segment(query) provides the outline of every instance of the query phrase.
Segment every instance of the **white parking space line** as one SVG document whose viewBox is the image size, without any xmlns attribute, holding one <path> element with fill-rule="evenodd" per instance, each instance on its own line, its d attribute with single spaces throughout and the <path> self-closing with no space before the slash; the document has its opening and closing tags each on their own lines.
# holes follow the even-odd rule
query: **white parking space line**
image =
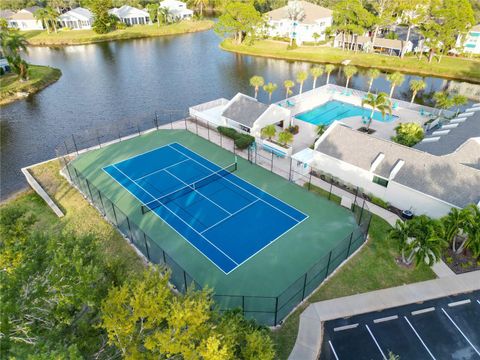
<svg viewBox="0 0 480 360">
<path fill-rule="evenodd" d="M 336 360 L 339 360 L 339 357 L 338 357 L 331 341 L 329 340 L 328 342 L 331 349 L 334 355 Z"/>
<path fill-rule="evenodd" d="M 334 328 L 334 332 L 342 331 L 352 329 L 357 328 L 359 324 L 357 323 L 355 324 L 347 325 L 339 327 Z"/>
<path fill-rule="evenodd" d="M 387 359 L 378 342 L 370 329 L 368 325 L 365 325 L 368 331 L 375 343 L 382 356 L 384 360 L 388 360 Z"/>
<path fill-rule="evenodd" d="M 410 322 L 406 316 L 404 316 L 404 318 L 407 322 L 413 331 L 424 347 L 433 360 L 437 360 L 436 359 L 431 352 L 423 340 L 417 332 L 416 330 Z"/>
<path fill-rule="evenodd" d="M 477 300 L 477 302 L 480 306 L 480 300 Z"/>
<path fill-rule="evenodd" d="M 435 307 L 430 307 L 428 308 L 423 309 L 419 310 L 413 311 L 412 310 L 411 315 L 415 316 L 416 315 L 417 315 L 430 312 L 435 311 Z"/>
<path fill-rule="evenodd" d="M 465 300 L 453 302 L 448 304 L 449 307 L 453 307 L 466 304 L 470 304 L 471 302 L 470 298 Z"/>
<path fill-rule="evenodd" d="M 398 319 L 398 315 L 392 315 L 394 316 L 390 316 L 376 319 L 373 320 L 374 323 L 378 323 L 394 320 Z"/>
<path fill-rule="evenodd" d="M 468 338 L 454 321 L 444 309 L 443 308 L 441 309 L 443 312 L 456 328 L 470 345 L 475 351 L 480 357 L 480 353 L 479 351 L 471 342 Z"/>
</svg>

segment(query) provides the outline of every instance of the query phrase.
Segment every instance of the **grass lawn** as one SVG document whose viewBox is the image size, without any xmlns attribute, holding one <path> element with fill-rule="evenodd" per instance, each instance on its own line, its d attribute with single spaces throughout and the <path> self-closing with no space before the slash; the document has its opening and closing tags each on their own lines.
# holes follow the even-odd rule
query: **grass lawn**
<svg viewBox="0 0 480 360">
<path fill-rule="evenodd" d="M 57 33 L 47 33 L 47 31 L 32 31 L 24 32 L 29 44 L 41 46 L 53 45 L 53 46 L 86 44 L 106 41 L 126 39 L 131 39 L 172 35 L 202 31 L 212 28 L 214 23 L 210 20 L 200 20 L 198 21 L 183 21 L 169 25 L 161 25 L 159 28 L 156 24 L 150 25 L 137 25 L 118 30 L 105 34 L 98 34 L 91 30 L 74 30 L 60 31 Z"/>
<path fill-rule="evenodd" d="M 37 226 L 46 232 L 57 231 L 63 229 L 81 234 L 91 233 L 98 237 L 104 248 L 106 256 L 113 256 L 122 259 L 127 259 L 133 276 L 141 271 L 144 266 L 141 260 L 136 254 L 130 245 L 101 217 L 96 209 L 89 205 L 76 189 L 72 188 L 59 173 L 59 164 L 56 160 L 37 166 L 31 172 L 66 215 L 63 219 L 58 219 L 42 200 L 35 194 L 30 191 L 12 200 L 15 206 L 27 206 L 41 219 Z M 378 217 L 373 216 L 369 233 L 371 238 L 361 251 L 338 271 L 335 275 L 310 297 L 309 302 L 319 301 L 389 287 L 431 279 L 435 277 L 434 273 L 427 267 L 414 268 L 409 269 L 398 266 L 395 262 L 397 251 L 395 243 L 387 239 L 386 235 L 390 227 L 388 223 Z M 307 303 L 288 318 L 284 325 L 278 330 L 273 332 L 272 336 L 275 341 L 278 359 L 286 359 L 291 351 L 295 342 L 297 334 L 300 314 L 308 304 Z M 312 186 L 312 192 L 324 197 L 326 193 Z"/>
<path fill-rule="evenodd" d="M 229 39 L 225 39 L 221 44 L 221 48 L 225 50 L 245 54 L 274 58 L 322 63 L 329 63 L 338 64 L 347 59 L 351 60 L 350 65 L 354 65 L 368 68 L 373 67 L 387 71 L 400 71 L 406 73 L 455 79 L 476 83 L 480 83 L 480 59 L 470 59 L 450 57 L 444 57 L 439 64 L 435 59 L 430 63 L 424 58 L 420 60 L 413 56 L 402 59 L 395 57 L 376 54 L 368 54 L 360 52 L 344 51 L 336 48 L 307 46 L 309 47 L 299 47 L 293 50 L 287 50 L 287 44 L 283 42 L 268 40 L 255 41 L 254 45 L 249 46 L 244 44 L 237 45 Z"/>
<path fill-rule="evenodd" d="M 23 82 L 19 80 L 18 74 L 13 73 L 7 74 L 0 77 L 0 105 L 5 105 L 21 98 L 16 94 L 20 92 L 26 92 L 30 94 L 37 92 L 58 80 L 61 75 L 61 70 L 47 66 L 29 65 L 29 80 Z"/>
<path fill-rule="evenodd" d="M 307 303 L 290 316 L 279 330 L 272 332 L 278 354 L 278 359 L 287 359 L 294 345 L 298 330 L 300 313 L 311 303 L 390 287 L 427 280 L 435 278 L 435 274 L 429 267 L 405 268 L 396 264 L 395 259 L 398 253 L 396 244 L 387 238 L 387 233 L 391 226 L 385 221 L 377 216 L 373 215 L 369 233 L 370 238 L 362 250 L 346 263 L 335 275 L 312 294 Z M 312 186 L 311 190 L 321 196 L 325 196 L 325 192 L 321 189 Z"/>
</svg>

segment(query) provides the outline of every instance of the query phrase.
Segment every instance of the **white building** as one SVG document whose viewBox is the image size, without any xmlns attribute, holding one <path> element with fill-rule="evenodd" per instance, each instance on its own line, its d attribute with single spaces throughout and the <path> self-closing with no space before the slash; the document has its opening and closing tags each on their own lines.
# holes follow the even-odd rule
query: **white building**
<svg viewBox="0 0 480 360">
<path fill-rule="evenodd" d="M 268 24 L 266 31 L 269 37 L 281 37 L 294 38 L 299 46 L 304 42 L 324 41 L 326 37 L 326 29 L 332 25 L 332 20 L 333 12 L 328 9 L 311 3 L 306 1 L 288 1 L 288 5 L 271 11 L 266 13 Z M 314 34 L 319 34 L 317 39 Z"/>
<path fill-rule="evenodd" d="M 314 150 L 306 148 L 293 156 L 293 160 L 310 158 L 308 166 L 298 161 L 297 171 L 307 171 L 311 168 L 321 173 L 332 176 L 346 184 L 357 187 L 365 193 L 374 195 L 402 210 L 407 209 L 418 215 L 423 214 L 436 218 L 446 215 L 452 207 L 462 208 L 472 203 L 480 205 L 480 163 L 471 161 L 472 154 L 480 154 L 480 138 L 471 138 L 451 154 L 438 156 L 356 131 L 339 122 L 334 122 L 315 144 Z"/>
<path fill-rule="evenodd" d="M 353 49 L 363 51 L 374 52 L 383 54 L 399 56 L 406 53 L 413 51 L 413 42 L 395 39 L 376 38 L 374 44 L 372 38 L 368 36 L 354 36 L 338 34 L 334 40 L 333 46 L 339 48 Z"/>
<path fill-rule="evenodd" d="M 133 7 L 126 5 L 121 6 L 123 7 L 110 9 L 109 13 L 119 18 L 121 22 L 125 23 L 126 25 L 149 24 L 150 22 L 149 15 L 146 11 Z"/>
<path fill-rule="evenodd" d="M 186 3 L 176 0 L 165 0 L 160 3 L 160 7 L 168 10 L 170 19 L 171 21 L 182 20 L 191 19 L 193 16 L 193 11 L 187 8 Z"/>
<path fill-rule="evenodd" d="M 42 22 L 37 20 L 34 15 L 35 11 L 41 8 L 37 6 L 34 6 L 29 8 L 23 9 L 12 15 L 10 17 L 8 21 L 9 26 L 17 29 L 26 31 L 27 30 L 43 30 L 44 28 Z"/>
<path fill-rule="evenodd" d="M 469 33 L 466 36 L 464 41 L 463 42 L 463 50 L 465 53 L 477 55 L 480 54 L 480 24 L 478 24 L 470 29 Z M 458 40 L 461 41 L 461 39 Z"/>
<path fill-rule="evenodd" d="M 91 29 L 93 22 L 93 15 L 90 10 L 80 7 L 71 10 L 59 16 L 58 21 L 61 23 L 62 27 L 66 27 L 72 29 L 78 30 L 83 29 Z"/>
</svg>

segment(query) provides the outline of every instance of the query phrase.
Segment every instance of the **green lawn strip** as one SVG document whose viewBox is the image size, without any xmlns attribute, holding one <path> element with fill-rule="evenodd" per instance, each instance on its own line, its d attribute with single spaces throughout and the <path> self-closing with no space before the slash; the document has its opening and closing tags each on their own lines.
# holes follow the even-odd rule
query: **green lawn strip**
<svg viewBox="0 0 480 360">
<path fill-rule="evenodd" d="M 391 226 L 384 220 L 377 216 L 373 215 L 369 233 L 370 238 L 365 246 L 352 258 L 331 278 L 316 291 L 311 296 L 305 304 L 290 316 L 279 330 L 273 332 L 273 337 L 276 347 L 278 359 L 287 359 L 294 345 L 297 335 L 299 323 L 299 317 L 302 311 L 311 303 L 386 288 L 432 279 L 436 276 L 429 267 L 424 266 L 407 268 L 397 264 L 395 259 L 398 255 L 397 247 L 395 243 L 387 238 L 387 233 Z M 315 188 L 314 193 L 321 194 Z"/>
<path fill-rule="evenodd" d="M 18 75 L 14 73 L 7 74 L 0 77 L 0 105 L 5 105 L 19 99 L 17 93 L 22 92 L 26 92 L 30 94 L 36 93 L 59 79 L 61 75 L 61 71 L 58 69 L 46 66 L 33 65 L 29 65 L 29 80 L 24 81 L 20 81 Z"/>
<path fill-rule="evenodd" d="M 30 45 L 46 46 L 51 45 L 55 46 L 85 44 L 115 40 L 144 38 L 149 37 L 154 37 L 187 33 L 202 31 L 212 28 L 214 23 L 210 20 L 201 20 L 197 21 L 183 21 L 168 25 L 161 25 L 159 28 L 156 24 L 150 25 L 137 25 L 118 30 L 105 34 L 98 34 L 91 30 L 71 30 L 48 33 L 45 31 L 30 31 L 24 33 Z"/>
<path fill-rule="evenodd" d="M 230 39 L 226 39 L 221 43 L 221 48 L 225 50 L 249 55 L 291 60 L 338 64 L 347 59 L 351 60 L 350 65 L 354 65 L 367 68 L 373 67 L 387 71 L 396 71 L 427 76 L 438 76 L 444 78 L 448 78 L 462 80 L 475 83 L 480 83 L 480 60 L 450 57 L 444 56 L 439 64 L 435 59 L 429 64 L 424 56 L 423 60 L 419 60 L 414 56 L 407 57 L 403 59 L 397 57 L 374 54 L 368 54 L 360 52 L 344 51 L 340 49 L 327 47 L 299 47 L 293 50 L 287 50 L 287 44 L 279 41 L 265 40 L 257 41 L 251 46 L 243 44 L 239 45 L 234 44 Z"/>
</svg>

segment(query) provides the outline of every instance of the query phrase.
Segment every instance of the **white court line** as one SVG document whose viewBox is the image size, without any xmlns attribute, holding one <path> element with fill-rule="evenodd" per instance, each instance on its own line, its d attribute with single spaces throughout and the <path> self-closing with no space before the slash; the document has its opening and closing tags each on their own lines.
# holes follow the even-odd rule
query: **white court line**
<svg viewBox="0 0 480 360">
<path fill-rule="evenodd" d="M 365 325 L 368 331 L 375 343 L 382 356 L 384 360 L 388 360 L 387 359 L 378 342 L 370 329 L 368 325 Z"/>
<path fill-rule="evenodd" d="M 336 360 L 339 360 L 339 357 L 338 357 L 331 341 L 330 340 L 328 341 L 331 349 L 334 355 Z"/>
<path fill-rule="evenodd" d="M 226 254 L 214 244 L 212 243 L 200 233 L 195 229 L 191 226 L 184 220 L 172 211 L 166 206 L 163 206 L 176 217 L 200 236 L 214 247 L 229 259 L 235 264 L 238 266 L 238 263 L 236 262 Z M 154 199 L 156 198 L 150 193 L 142 187 L 136 183 L 127 175 L 115 166 L 114 167 L 131 181 L 146 193 Z M 207 255 L 202 253 L 202 254 L 208 258 L 208 256 Z"/>
<path fill-rule="evenodd" d="M 480 357 L 480 353 L 479 351 L 471 342 L 459 327 L 449 315 L 442 307 L 443 314 L 444 313 L 456 328 L 470 345 L 475 351 Z"/>
<path fill-rule="evenodd" d="M 231 213 L 206 196 L 201 193 L 194 188 L 192 188 L 193 191 L 212 203 L 213 204 L 228 214 L 231 215 Z M 164 171 L 169 174 L 181 182 L 187 187 L 190 185 L 181 179 L 173 174 L 167 170 Z"/>
<path fill-rule="evenodd" d="M 407 322 L 411 328 L 414 332 L 415 334 L 429 354 L 433 360 L 437 360 L 436 359 L 431 352 L 420 336 L 415 329 L 406 316 L 404 316 L 404 318 Z"/>
<path fill-rule="evenodd" d="M 242 187 L 228 179 L 229 178 L 223 178 L 226 180 L 244 191 L 257 198 L 261 201 L 274 208 L 278 211 L 289 217 L 298 223 L 301 222 L 285 212 L 279 209 L 273 205 Z M 211 171 L 213 171 L 207 167 L 196 160 L 192 158 L 178 150 L 172 147 L 172 148 L 183 155 L 188 157 L 193 161 L 207 169 Z M 293 207 L 292 206 L 285 203 L 287 205 L 291 207 Z M 268 194 L 269 195 L 273 197 L 275 196 Z M 301 212 L 296 209 L 295 210 L 299 212 Z M 302 213 L 302 214 L 307 216 L 308 217 L 307 215 Z M 206 159 L 204 159 L 208 161 L 210 160 Z M 253 185 L 249 183 L 250 185 L 255 186 Z M 262 190 L 262 191 L 266 193 L 266 192 Z M 244 181 L 246 180 L 241 179 Z M 280 199 L 277 200 L 281 201 Z"/>
<path fill-rule="evenodd" d="M 232 217 L 250 206 L 255 203 L 259 201 L 259 199 L 257 199 L 243 207 L 226 217 L 217 222 L 201 232 L 202 234 L 214 227 L 215 227 L 221 223 Z"/>
<path fill-rule="evenodd" d="M 470 304 L 471 302 L 470 298 L 465 300 L 449 303 L 448 305 L 449 307 L 453 307 L 466 304 Z"/>
<path fill-rule="evenodd" d="M 161 169 L 159 169 L 155 171 L 142 176 L 135 179 L 132 181 L 136 181 L 135 182 L 142 179 L 146 177 L 148 177 L 154 174 L 165 170 L 175 166 L 184 162 L 189 161 L 189 159 L 185 159 L 183 160 L 178 162 L 174 164 L 173 164 Z"/>
</svg>

